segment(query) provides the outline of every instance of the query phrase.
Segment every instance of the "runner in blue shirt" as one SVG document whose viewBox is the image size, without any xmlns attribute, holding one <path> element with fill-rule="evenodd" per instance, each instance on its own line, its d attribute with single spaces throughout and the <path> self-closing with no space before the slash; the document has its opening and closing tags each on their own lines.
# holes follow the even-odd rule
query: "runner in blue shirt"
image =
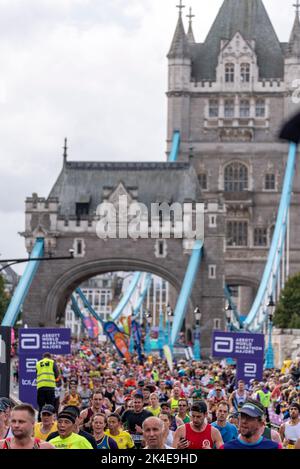
<svg viewBox="0 0 300 469">
<path fill-rule="evenodd" d="M 238 436 L 238 431 L 236 426 L 228 422 L 227 418 L 229 414 L 229 404 L 225 401 L 221 401 L 217 407 L 216 416 L 217 420 L 211 424 L 220 431 L 222 438 L 224 443 L 226 443 L 237 438 Z"/>
</svg>

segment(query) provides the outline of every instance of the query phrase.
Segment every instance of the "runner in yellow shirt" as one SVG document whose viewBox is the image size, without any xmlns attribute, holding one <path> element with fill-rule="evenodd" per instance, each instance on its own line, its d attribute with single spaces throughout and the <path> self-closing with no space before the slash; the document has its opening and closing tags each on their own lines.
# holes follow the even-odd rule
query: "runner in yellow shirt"
<svg viewBox="0 0 300 469">
<path fill-rule="evenodd" d="M 57 422 L 55 419 L 55 409 L 51 404 L 47 404 L 42 407 L 41 413 L 41 422 L 35 423 L 34 428 L 34 437 L 44 441 L 46 441 L 48 436 L 52 433 L 57 431 Z"/>
<path fill-rule="evenodd" d="M 155 392 L 150 394 L 150 403 L 151 405 L 146 407 L 146 411 L 147 410 L 152 413 L 153 416 L 157 417 L 159 416 L 161 412 L 161 408 L 159 404 L 159 399 L 158 394 L 156 394 Z"/>
<path fill-rule="evenodd" d="M 121 426 L 121 419 L 119 414 L 115 413 L 108 416 L 107 421 L 108 430 L 104 433 L 115 440 L 117 444 L 119 449 L 129 449 L 134 448 L 134 443 L 131 436 L 128 432 L 123 430 Z"/>
<path fill-rule="evenodd" d="M 59 436 L 56 437 L 50 440 L 51 444 L 57 449 L 93 449 L 92 446 L 87 439 L 73 432 L 75 421 L 76 419 L 74 414 L 66 411 L 62 411 L 58 416 L 58 428 Z"/>
</svg>

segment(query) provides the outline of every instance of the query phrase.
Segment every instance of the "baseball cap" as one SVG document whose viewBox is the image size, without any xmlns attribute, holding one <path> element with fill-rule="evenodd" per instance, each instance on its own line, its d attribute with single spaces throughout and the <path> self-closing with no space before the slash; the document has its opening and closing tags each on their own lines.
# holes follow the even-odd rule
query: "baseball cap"
<svg viewBox="0 0 300 469">
<path fill-rule="evenodd" d="M 256 403 L 248 401 L 246 401 L 243 405 L 239 411 L 239 413 L 242 413 L 247 415 L 251 417 L 257 418 L 262 417 L 266 414 L 265 413 L 264 409 L 260 406 L 258 402 Z"/>
<path fill-rule="evenodd" d="M 51 404 L 47 404 L 43 406 L 41 410 L 41 414 L 46 413 L 48 413 L 52 415 L 53 414 L 55 414 L 55 410 L 54 406 L 51 405 Z"/>
<path fill-rule="evenodd" d="M 69 420 L 74 424 L 76 420 L 76 418 L 75 413 L 68 411 L 62 410 L 58 415 L 58 420 L 61 419 L 65 419 Z"/>
<path fill-rule="evenodd" d="M 11 408 L 12 409 L 15 405 L 11 399 L 6 397 L 1 397 L 0 400 L 0 402 L 4 405 L 6 409 L 9 408 Z"/>
<path fill-rule="evenodd" d="M 7 406 L 6 408 L 4 404 L 0 402 L 0 412 L 5 412 L 7 408 Z"/>
</svg>

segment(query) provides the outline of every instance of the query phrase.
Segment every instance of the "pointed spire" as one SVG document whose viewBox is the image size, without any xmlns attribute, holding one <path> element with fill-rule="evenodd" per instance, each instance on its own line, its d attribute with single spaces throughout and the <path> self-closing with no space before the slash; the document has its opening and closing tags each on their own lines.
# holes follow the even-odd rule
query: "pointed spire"
<svg viewBox="0 0 300 469">
<path fill-rule="evenodd" d="M 187 15 L 187 18 L 189 18 L 189 27 L 188 31 L 187 36 L 189 43 L 194 44 L 196 42 L 195 39 L 193 32 L 192 23 L 192 19 L 196 16 L 192 14 L 192 9 L 190 6 L 189 11 L 189 15 Z"/>
<path fill-rule="evenodd" d="M 297 3 L 293 5 L 296 9 L 296 14 L 299 18 L 300 3 L 299 0 L 296 0 Z"/>
<path fill-rule="evenodd" d="M 67 161 L 67 149 L 68 151 L 67 142 L 67 138 L 65 138 L 64 141 L 64 148 L 63 146 L 64 154 L 63 152 L 64 166 Z"/>
<path fill-rule="evenodd" d="M 179 17 L 183 16 L 182 15 L 182 11 L 185 7 L 186 6 L 182 4 L 182 1 L 184 0 L 180 0 L 180 4 L 175 7 L 179 9 Z"/>
<path fill-rule="evenodd" d="M 189 46 L 182 19 L 182 9 L 186 7 L 182 5 L 182 0 L 180 0 L 180 5 L 176 6 L 179 8 L 179 16 L 176 28 L 172 42 L 169 52 L 167 56 L 169 58 L 177 58 L 190 57 L 190 53 Z"/>
<path fill-rule="evenodd" d="M 296 4 L 293 5 L 296 9 L 296 14 L 294 23 L 293 27 L 289 41 L 288 52 L 288 56 L 296 57 L 300 57 L 300 25 L 299 14 L 300 4 L 299 0 L 297 0 Z"/>
</svg>

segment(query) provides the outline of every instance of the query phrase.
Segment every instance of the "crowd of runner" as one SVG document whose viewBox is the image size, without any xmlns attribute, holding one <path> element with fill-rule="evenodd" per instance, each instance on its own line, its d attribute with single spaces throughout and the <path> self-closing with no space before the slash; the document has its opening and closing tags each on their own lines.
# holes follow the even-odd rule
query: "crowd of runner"
<svg viewBox="0 0 300 469">
<path fill-rule="evenodd" d="M 241 380 L 237 382 L 235 366 L 225 362 L 201 362 L 181 360 L 175 362 L 171 372 L 166 361 L 157 356 L 147 356 L 142 365 L 136 358 L 129 364 L 122 360 L 110 347 L 88 339 L 72 342 L 72 355 L 53 357 L 57 371 L 55 375 L 55 398 L 53 402 L 43 402 L 37 414 L 31 406 L 24 403 L 16 406 L 9 398 L 0 398 L 0 449 L 129 449 L 133 448 L 201 449 L 282 449 L 300 449 L 300 360 L 285 362 L 281 370 L 265 370 L 262 382 L 252 380 L 248 386 Z M 18 381 L 18 369 L 14 364 L 13 375 L 14 383 Z"/>
</svg>

